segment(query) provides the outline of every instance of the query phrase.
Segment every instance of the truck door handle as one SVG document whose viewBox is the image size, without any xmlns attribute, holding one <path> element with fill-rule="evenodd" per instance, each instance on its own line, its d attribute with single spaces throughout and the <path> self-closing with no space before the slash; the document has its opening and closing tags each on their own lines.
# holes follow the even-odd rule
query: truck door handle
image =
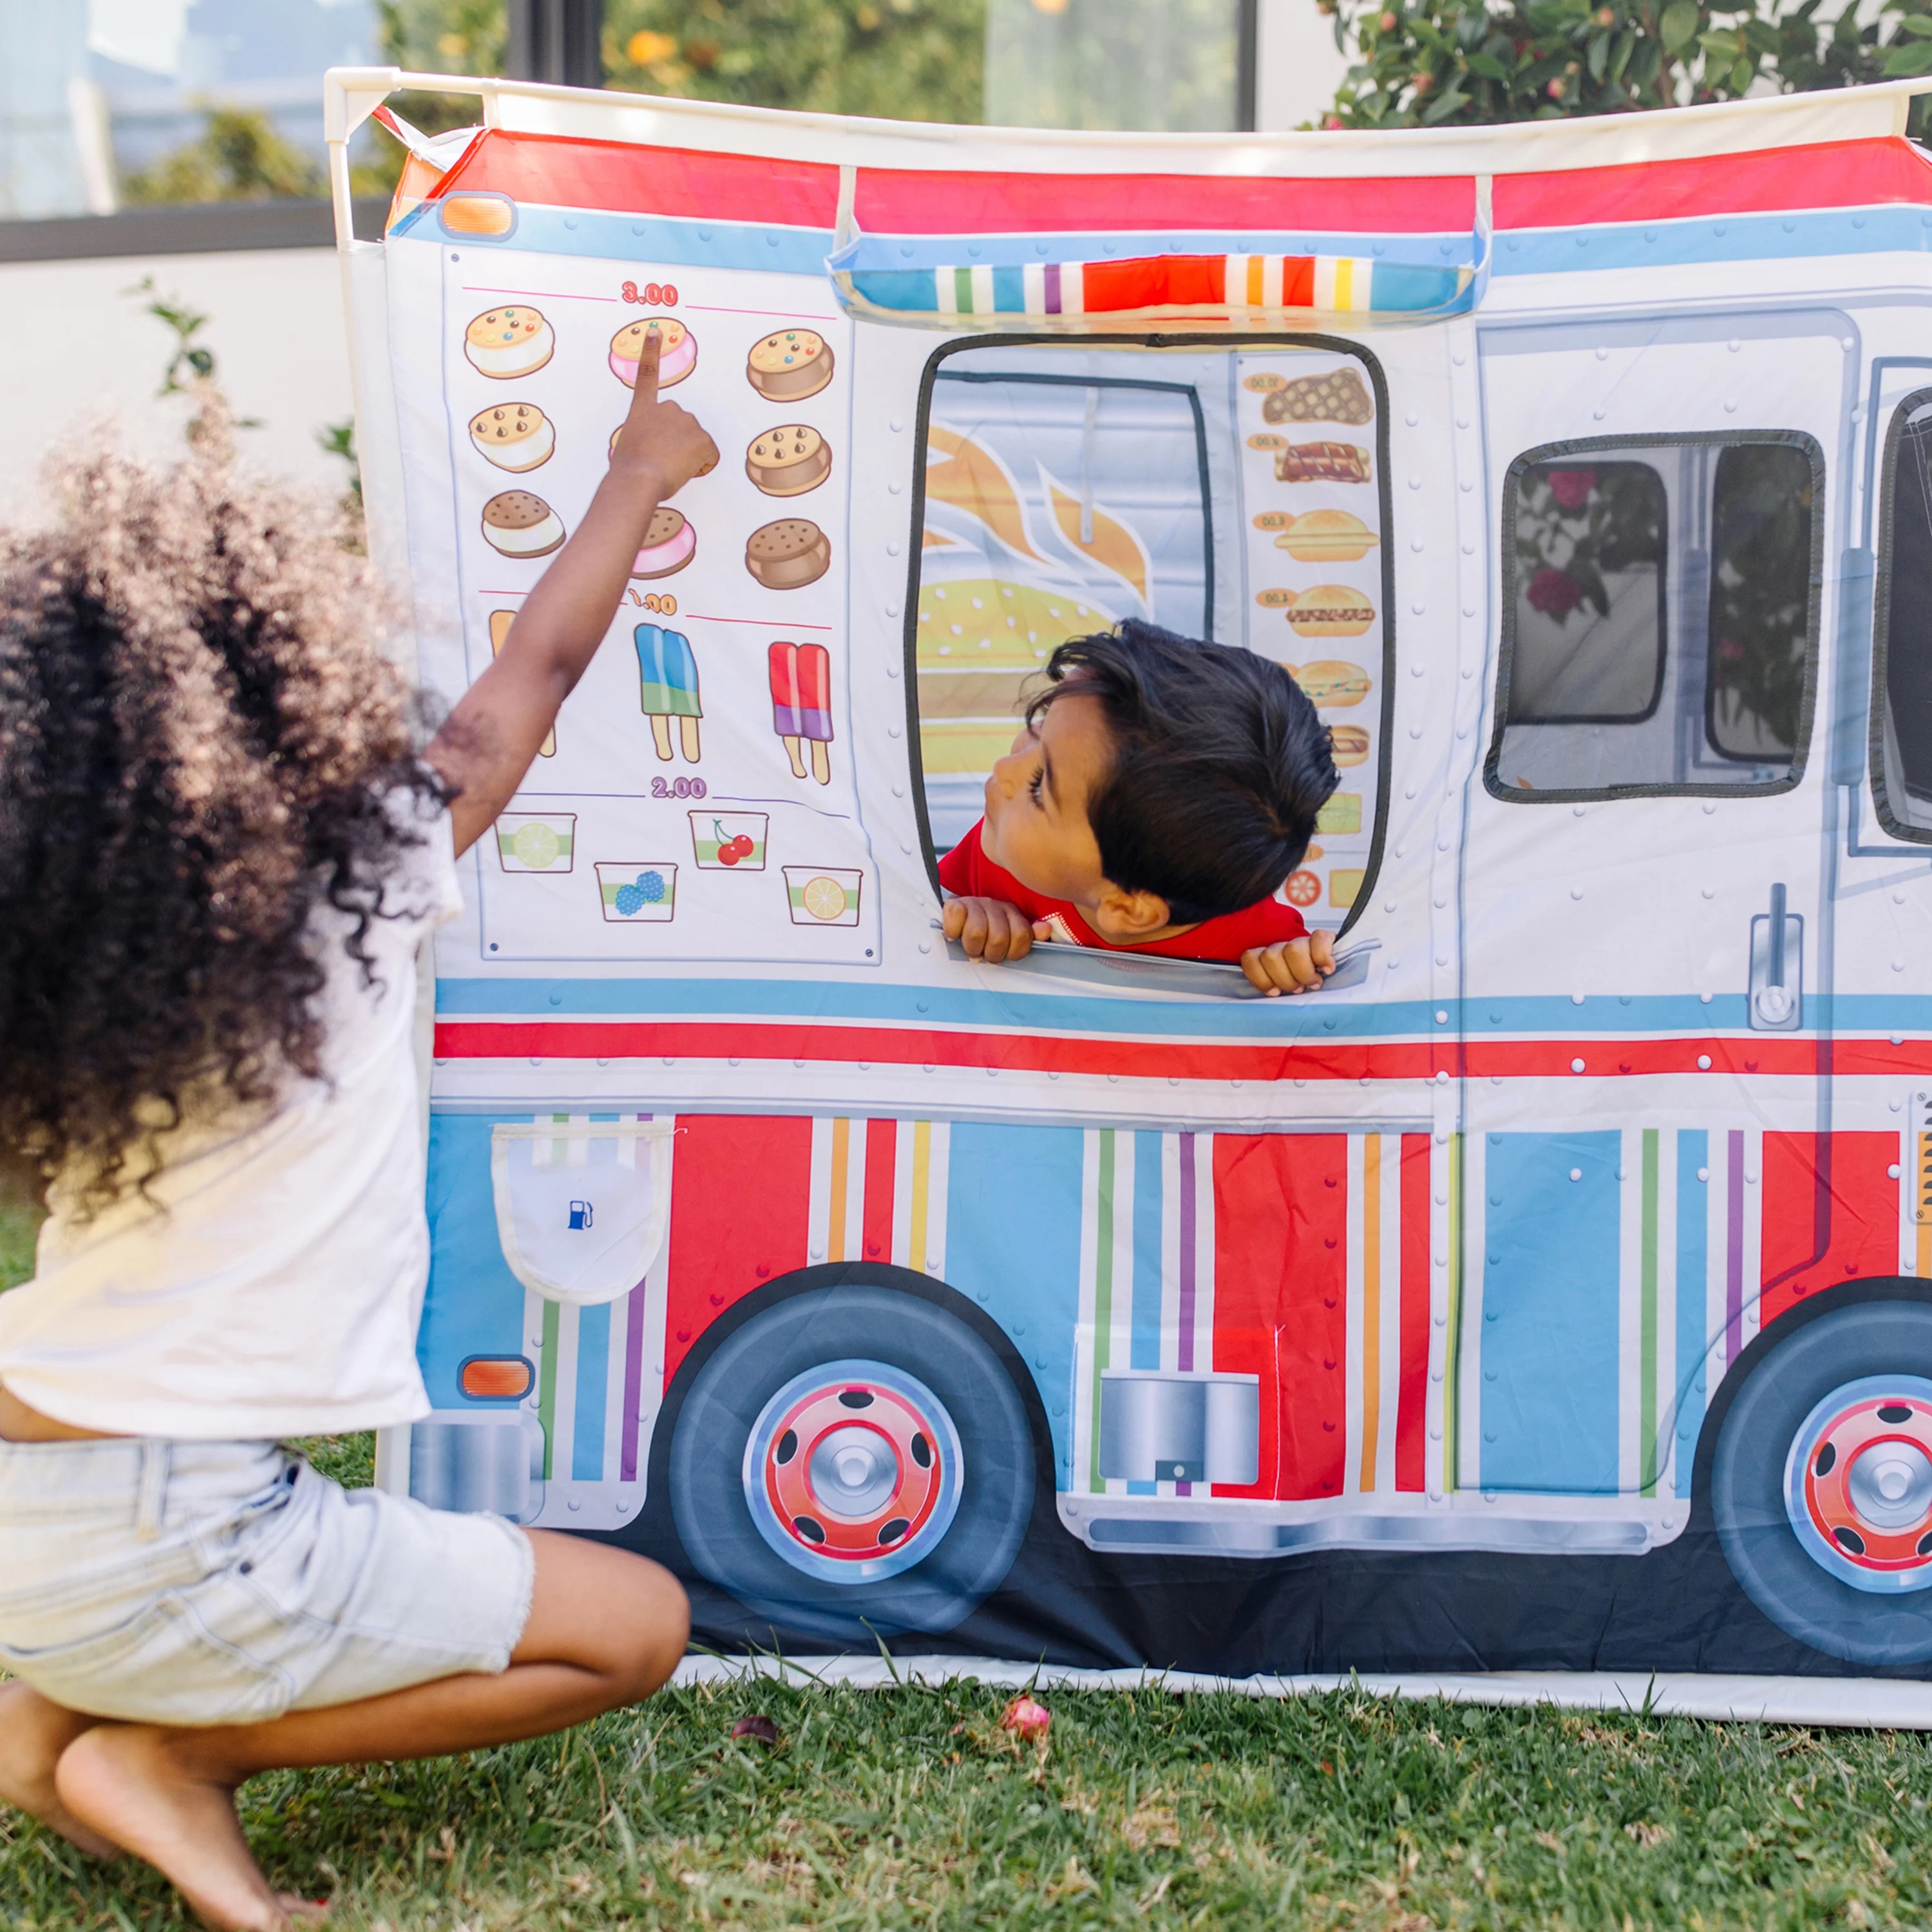
<svg viewBox="0 0 1932 1932">
<path fill-rule="evenodd" d="M 1769 913 L 1754 916 L 1751 922 L 1748 1004 L 1749 1025 L 1754 1030 L 1798 1030 L 1802 1022 L 1802 980 L 1803 918 L 1787 910 L 1788 890 L 1783 882 L 1772 884 Z"/>
</svg>

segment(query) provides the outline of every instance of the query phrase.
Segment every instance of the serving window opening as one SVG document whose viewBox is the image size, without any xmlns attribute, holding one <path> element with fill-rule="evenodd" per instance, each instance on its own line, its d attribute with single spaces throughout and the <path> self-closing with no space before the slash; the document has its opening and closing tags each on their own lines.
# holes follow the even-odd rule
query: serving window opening
<svg viewBox="0 0 1932 1932">
<path fill-rule="evenodd" d="M 1362 353 L 1340 343 L 1093 348 L 1059 340 L 966 345 L 934 358 L 923 392 L 918 553 L 909 604 L 908 671 L 929 860 L 950 850 L 982 814 L 986 778 L 1017 736 L 1055 646 L 1136 618 L 1187 636 L 1257 650 L 1286 667 L 1314 700 L 1330 730 L 1342 778 L 1303 863 L 1280 889 L 1312 926 L 1340 928 L 1370 887 L 1378 848 L 1386 764 L 1390 571 L 1380 375 Z"/>
<path fill-rule="evenodd" d="M 1871 766 L 1875 803 L 1880 821 L 1894 837 L 1932 844 L 1932 391 L 1922 391 L 1900 404 L 1888 434 L 1882 482 L 1879 580 L 1876 607 L 1874 694 L 1876 728 L 1873 735 Z"/>
<path fill-rule="evenodd" d="M 1815 442 L 1793 432 L 1664 442 L 1628 438 L 1532 452 L 1513 464 L 1504 485 L 1502 565 L 1504 628 L 1496 730 L 1485 772 L 1489 790 L 1514 802 L 1663 792 L 1786 789 L 1799 777 L 1813 700 L 1818 628 L 1822 458 Z"/>
</svg>

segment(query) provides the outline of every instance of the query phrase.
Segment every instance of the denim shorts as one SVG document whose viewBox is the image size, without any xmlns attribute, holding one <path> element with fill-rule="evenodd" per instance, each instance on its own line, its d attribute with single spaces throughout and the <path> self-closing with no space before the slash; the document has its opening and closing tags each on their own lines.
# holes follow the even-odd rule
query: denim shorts
<svg viewBox="0 0 1932 1932">
<path fill-rule="evenodd" d="M 373 1490 L 347 1492 L 277 1444 L 114 1439 L 0 1444 L 0 1664 L 63 1706 L 110 1718 L 184 1726 L 259 1721 L 294 1710 L 344 1704 L 458 1673 L 504 1670 L 529 1615 L 535 1562 L 530 1540 L 500 1516 L 436 1512 L 410 1499 Z"/>
</svg>

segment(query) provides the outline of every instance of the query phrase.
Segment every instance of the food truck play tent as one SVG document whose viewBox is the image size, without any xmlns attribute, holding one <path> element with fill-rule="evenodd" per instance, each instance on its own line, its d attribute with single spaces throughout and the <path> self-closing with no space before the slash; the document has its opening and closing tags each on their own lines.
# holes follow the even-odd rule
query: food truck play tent
<svg viewBox="0 0 1932 1932">
<path fill-rule="evenodd" d="M 382 1442 L 380 1480 L 432 1502 L 622 1540 L 676 1568 L 710 1644 L 1264 1675 L 1538 1673 L 1552 1695 L 1589 1695 L 1588 1672 L 1670 1673 L 1687 1708 L 1932 1718 L 1932 161 L 1906 137 L 1906 86 L 1564 124 L 1381 136 L 1156 136 L 926 128 L 349 70 L 328 94 L 372 548 L 411 596 L 421 679 L 444 702 L 479 674 L 603 476 L 646 323 L 663 324 L 667 380 L 725 453 L 655 520 L 611 632 L 509 808 L 465 862 L 465 913 L 436 937 L 423 1365 L 434 1413 Z M 1331 725 L 1342 782 L 1284 896 L 1338 934 L 1342 968 L 1317 997 L 1260 1000 L 1234 970 L 1045 945 L 1016 968 L 970 964 L 938 932 L 935 858 L 958 840 L 1054 644 L 1136 616 L 1287 664 Z M 387 93 L 421 84 L 480 94 L 484 128 L 417 146 L 381 242 L 350 238 L 345 141 Z"/>
</svg>

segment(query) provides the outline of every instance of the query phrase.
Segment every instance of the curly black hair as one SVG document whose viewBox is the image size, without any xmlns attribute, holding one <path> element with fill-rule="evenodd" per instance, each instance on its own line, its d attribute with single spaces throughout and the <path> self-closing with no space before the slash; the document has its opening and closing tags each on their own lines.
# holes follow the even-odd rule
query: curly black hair
<svg viewBox="0 0 1932 1932">
<path fill-rule="evenodd" d="M 1058 698 L 1075 693 L 1099 698 L 1114 746 L 1111 766 L 1086 801 L 1105 878 L 1122 889 L 1159 894 L 1176 922 L 1196 922 L 1257 904 L 1276 891 L 1305 856 L 1321 806 L 1340 783 L 1328 729 L 1310 700 L 1281 666 L 1250 650 L 1186 638 L 1149 623 L 1130 619 L 1109 632 L 1067 640 L 1054 650 L 1046 670 L 1052 684 L 1029 704 L 1029 723 Z"/>
<path fill-rule="evenodd" d="M 406 830 L 389 802 L 399 786 L 441 799 L 442 783 L 415 754 L 411 694 L 382 650 L 392 612 L 372 569 L 346 548 L 340 518 L 308 497 L 240 478 L 217 411 L 204 410 L 201 436 L 178 467 L 161 471 L 104 448 L 80 454 L 52 478 L 58 514 L 47 527 L 0 534 L 0 1148 L 88 1214 L 146 1182 L 170 1130 L 211 1109 L 270 1103 L 290 1074 L 320 1075 L 322 964 L 308 938 L 311 909 L 323 899 L 356 916 L 346 944 L 370 972 L 364 941 Z"/>
</svg>

